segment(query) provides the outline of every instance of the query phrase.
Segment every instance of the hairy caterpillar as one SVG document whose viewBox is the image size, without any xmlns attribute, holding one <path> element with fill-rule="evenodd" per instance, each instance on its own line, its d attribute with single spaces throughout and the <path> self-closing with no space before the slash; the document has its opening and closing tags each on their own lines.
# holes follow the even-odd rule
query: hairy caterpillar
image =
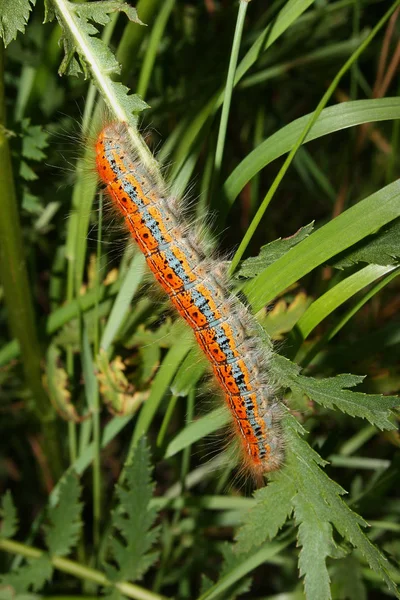
<svg viewBox="0 0 400 600">
<path fill-rule="evenodd" d="M 193 230 L 182 218 L 178 207 L 167 191 L 143 165 L 132 150 L 126 123 L 111 123 L 103 128 L 96 140 L 96 168 L 109 196 L 123 217 L 129 231 L 143 253 L 149 267 L 179 313 L 191 327 L 198 343 L 211 364 L 217 381 L 223 391 L 226 403 L 233 417 L 234 429 L 240 442 L 245 465 L 258 479 L 264 473 L 277 469 L 284 458 L 280 429 L 280 404 L 274 398 L 274 392 L 268 377 L 268 350 L 257 335 L 255 322 L 244 306 L 229 290 L 224 273 L 218 262 L 209 257 Z"/>
</svg>

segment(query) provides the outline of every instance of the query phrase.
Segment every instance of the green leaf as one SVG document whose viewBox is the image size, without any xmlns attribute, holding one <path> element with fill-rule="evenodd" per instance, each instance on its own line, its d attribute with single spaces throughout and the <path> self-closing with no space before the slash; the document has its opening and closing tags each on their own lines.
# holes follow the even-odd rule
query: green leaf
<svg viewBox="0 0 400 600">
<path fill-rule="evenodd" d="M 26 181 L 34 181 L 38 179 L 38 177 L 36 174 L 26 162 L 27 161 L 21 160 L 20 164 L 19 173 L 20 177 Z"/>
<path fill-rule="evenodd" d="M 129 4 L 119 2 L 119 0 L 102 0 L 100 1 L 95 1 L 88 3 L 76 3 L 73 7 L 76 13 L 78 13 L 80 17 L 91 20 L 101 25 L 105 25 L 110 22 L 110 13 L 119 12 L 124 12 L 130 21 L 143 25 L 138 16 L 136 9 L 128 5 Z"/>
<path fill-rule="evenodd" d="M 342 253 L 332 264 L 335 267 L 341 269 L 352 266 L 360 262 L 371 263 L 384 266 L 395 264 L 400 255 L 400 219 L 397 219 L 385 227 L 384 227 L 377 233 L 364 239 L 349 250 Z"/>
<path fill-rule="evenodd" d="M 111 1 L 84 3 L 74 3 L 70 2 L 54 3 L 55 11 L 51 10 L 46 13 L 46 20 L 51 20 L 56 17 L 63 31 L 62 43 L 64 48 L 64 57 L 59 69 L 59 74 L 77 75 L 83 73 L 86 79 L 90 73 L 109 107 L 119 119 L 129 122 L 134 126 L 137 119 L 132 117 L 132 112 L 137 112 L 149 107 L 138 95 L 128 95 L 129 90 L 120 83 L 112 81 L 111 76 L 120 73 L 120 65 L 113 54 L 104 41 L 97 37 L 98 30 L 90 21 L 103 25 L 109 21 L 109 13 L 117 12 L 124 12 L 130 20 L 140 24 L 136 10 L 128 5 L 116 1 Z M 138 142 L 141 147 L 144 142 Z"/>
<path fill-rule="evenodd" d="M 296 518 L 296 522 L 299 526 L 298 541 L 302 548 L 299 557 L 299 568 L 300 576 L 305 576 L 305 592 L 308 600 L 331 600 L 330 581 L 326 564 L 326 558 L 329 556 L 336 556 L 337 552 L 332 535 L 332 527 L 329 522 L 322 520 L 318 510 L 299 493 L 293 501 Z"/>
<path fill-rule="evenodd" d="M 48 514 L 50 525 L 45 527 L 47 545 L 51 555 L 63 556 L 67 555 L 76 544 L 79 538 L 82 526 L 81 515 L 83 506 L 79 501 L 81 490 L 78 477 L 75 472 L 71 469 L 66 474 L 61 481 L 58 490 L 58 497 L 57 502 L 49 507 Z"/>
<path fill-rule="evenodd" d="M 1 503 L 0 515 L 2 519 L 0 530 L 0 537 L 5 538 L 12 538 L 16 534 L 18 526 L 18 519 L 17 512 L 11 493 L 8 489 L 5 494 L 2 496 Z"/>
<path fill-rule="evenodd" d="M 302 291 L 300 291 L 289 304 L 283 297 L 274 304 L 272 309 L 257 315 L 257 319 L 271 338 L 278 339 L 283 339 L 282 333 L 291 332 L 294 327 L 304 315 L 312 302 L 311 298 Z"/>
<path fill-rule="evenodd" d="M 291 514 L 293 509 L 293 498 L 296 493 L 296 488 L 293 482 L 288 477 L 280 478 L 278 482 L 274 481 L 274 476 L 271 475 L 269 484 L 254 493 L 256 504 L 248 510 L 244 520 L 244 525 L 238 530 L 237 538 L 236 553 L 248 552 L 254 545 L 259 546 L 267 539 L 273 539 Z"/>
<path fill-rule="evenodd" d="M 288 0 L 279 12 L 266 26 L 251 46 L 239 64 L 236 70 L 234 84 L 236 85 L 263 54 L 266 50 L 272 46 L 276 40 L 280 38 L 313 3 L 315 0 Z M 178 151 L 174 157 L 174 167 L 172 177 L 174 180 L 176 175 L 181 169 L 198 135 L 204 128 L 207 121 L 218 109 L 222 105 L 224 97 L 224 89 L 221 89 L 210 99 L 194 119 L 190 120 L 185 128 Z"/>
<path fill-rule="evenodd" d="M 282 495 L 281 501 L 287 504 L 286 510 L 289 516 L 293 508 L 296 522 L 299 527 L 299 542 L 302 546 L 299 563 L 301 574 L 305 575 L 307 596 L 308 600 L 319 600 L 330 597 L 325 561 L 326 556 L 339 557 L 344 554 L 338 549 L 332 534 L 334 527 L 342 538 L 360 551 L 370 566 L 386 583 L 392 593 L 399 597 L 395 584 L 389 574 L 387 560 L 365 535 L 361 528 L 366 526 L 365 521 L 345 504 L 341 497 L 345 493 L 342 488 L 328 477 L 321 468 L 326 463 L 308 444 L 302 437 L 304 430 L 295 418 L 287 412 L 283 419 L 283 432 L 286 448 L 286 461 L 282 469 L 273 475 L 274 485 L 282 486 L 286 489 L 290 480 L 291 489 L 297 492 L 294 498 L 290 500 L 290 494 Z M 238 537 L 247 550 L 252 544 L 252 529 L 255 525 L 254 515 L 258 516 L 260 527 L 264 527 L 266 537 L 275 533 L 277 524 L 265 527 L 262 521 L 271 519 L 271 506 L 265 506 L 264 511 L 256 506 L 250 510 Z M 253 536 L 253 545 L 260 544 L 261 535 Z M 256 498 L 262 504 L 265 492 Z M 280 507 L 281 516 L 285 510 Z"/>
<path fill-rule="evenodd" d="M 259 549 L 244 555 L 240 555 L 240 559 L 217 581 L 218 582 L 200 596 L 199 600 L 209 600 L 217 598 L 230 598 L 230 596 L 222 595 L 235 584 L 262 564 L 271 560 L 284 550 L 289 545 L 290 541 L 283 542 L 272 542 L 266 543 Z"/>
<path fill-rule="evenodd" d="M 189 391 L 194 388 L 201 376 L 203 375 L 207 368 L 207 364 L 202 353 L 201 354 L 197 347 L 193 347 L 189 352 L 181 364 L 177 373 L 171 385 L 171 391 L 174 395 L 183 397 L 188 395 Z"/>
<path fill-rule="evenodd" d="M 260 254 L 256 257 L 252 257 L 242 262 L 238 271 L 235 275 L 236 278 L 252 278 L 258 275 L 267 267 L 283 256 L 297 244 L 308 237 L 312 231 L 314 222 L 313 222 L 301 228 L 293 235 L 287 238 L 282 239 L 280 238 L 266 245 L 261 247 Z"/>
<path fill-rule="evenodd" d="M 233 551 L 232 543 L 224 543 L 221 548 L 223 558 L 223 562 L 218 577 L 218 581 L 222 580 L 225 576 L 229 576 L 229 572 L 234 572 L 236 568 L 240 565 L 244 557 L 236 555 Z M 224 590 L 223 595 L 217 594 L 212 597 L 222 600 L 229 600 L 237 598 L 238 595 L 243 594 L 249 591 L 252 583 L 251 577 L 246 577 L 234 583 L 231 587 Z M 204 595 L 214 586 L 214 582 L 206 577 L 203 577 L 201 590 Z"/>
<path fill-rule="evenodd" d="M 394 267 L 384 267 L 377 265 L 369 265 L 346 278 L 338 283 L 324 294 L 315 300 L 299 319 L 296 324 L 296 328 L 304 340 L 317 325 L 345 302 L 351 298 L 361 290 L 380 278 L 382 285 L 398 275 L 398 271 L 393 273 Z M 381 279 L 385 274 L 387 277 L 383 280 Z"/>
<path fill-rule="evenodd" d="M 356 204 L 316 231 L 271 265 L 267 267 L 256 277 L 245 284 L 243 290 L 252 306 L 254 311 L 258 311 L 272 300 L 284 290 L 316 267 L 324 263 L 333 256 L 352 246 L 381 227 L 400 216 L 400 180 L 397 180 Z"/>
<path fill-rule="evenodd" d="M 29 160 L 40 161 L 44 159 L 47 155 L 42 151 L 48 147 L 48 133 L 44 131 L 41 126 L 33 125 L 30 124 L 30 119 L 24 119 L 22 123 L 23 136 L 22 141 L 22 155 Z"/>
<path fill-rule="evenodd" d="M 3 40 L 5 46 L 7 46 L 10 42 L 16 38 L 18 31 L 24 32 L 32 7 L 31 5 L 35 5 L 36 0 L 13 0 L 11 3 L 10 0 L 0 0 L 0 36 Z"/>
<path fill-rule="evenodd" d="M 179 321 L 175 330 L 176 335 L 175 342 L 171 347 L 165 357 L 152 383 L 150 396 L 146 401 L 139 415 L 135 428 L 133 443 L 136 444 L 142 436 L 146 434 L 148 429 L 165 394 L 168 390 L 172 380 L 182 361 L 193 344 L 193 337 L 186 325 Z"/>
<path fill-rule="evenodd" d="M 344 129 L 365 123 L 396 119 L 400 119 L 400 98 L 381 98 L 379 99 L 350 101 L 337 104 L 324 109 L 311 130 L 305 138 L 304 143 Z M 290 123 L 266 139 L 249 154 L 234 170 L 224 184 L 224 190 L 230 204 L 232 204 L 246 184 L 269 163 L 291 150 L 311 117 L 311 113 Z"/>
<path fill-rule="evenodd" d="M 363 580 L 362 569 L 362 565 L 353 553 L 335 562 L 332 569 L 332 587 L 335 599 L 342 600 L 346 600 L 354 598 L 358 600 L 367 600 L 367 592 Z"/>
<path fill-rule="evenodd" d="M 174 455 L 185 448 L 213 432 L 225 426 L 229 423 L 230 417 L 228 410 L 221 408 L 219 408 L 212 411 L 203 417 L 196 420 L 190 423 L 176 435 L 176 437 L 171 441 L 166 450 L 165 457 L 168 458 Z"/>
<path fill-rule="evenodd" d="M 157 514 L 157 509 L 149 506 L 152 498 L 154 486 L 151 482 L 150 454 L 143 437 L 136 447 L 130 463 L 126 466 L 125 477 L 123 486 L 118 486 L 116 492 L 118 503 L 113 513 L 112 524 L 115 532 L 110 541 L 109 548 L 112 558 L 116 565 L 106 564 L 107 577 L 114 582 L 127 579 L 135 581 L 141 578 L 144 574 L 157 559 L 158 553 L 150 551 L 159 536 L 159 527 L 153 527 Z"/>
<path fill-rule="evenodd" d="M 4 575 L 0 576 L 0 586 L 9 586 L 18 594 L 25 592 L 31 589 L 34 591 L 40 591 L 44 584 L 52 578 L 53 568 L 50 559 L 45 553 L 41 556 L 31 560 L 18 569 L 10 572 Z"/>
<path fill-rule="evenodd" d="M 113 342 L 121 326 L 125 319 L 134 296 L 136 293 L 143 278 L 144 272 L 144 266 L 145 262 L 142 254 L 137 253 L 132 260 L 128 271 L 124 279 L 116 298 L 112 309 L 103 332 L 100 345 L 106 351 Z"/>
<path fill-rule="evenodd" d="M 299 367 L 287 359 L 278 355 L 274 355 L 272 367 L 276 376 L 296 393 L 304 394 L 322 406 L 332 409 L 336 408 L 354 417 L 364 418 L 381 429 L 396 429 L 395 425 L 390 419 L 392 409 L 400 406 L 400 398 L 396 396 L 382 396 L 350 391 L 346 389 L 357 385 L 363 381 L 365 377 L 348 374 L 342 374 L 334 377 L 318 379 L 301 375 Z"/>
</svg>

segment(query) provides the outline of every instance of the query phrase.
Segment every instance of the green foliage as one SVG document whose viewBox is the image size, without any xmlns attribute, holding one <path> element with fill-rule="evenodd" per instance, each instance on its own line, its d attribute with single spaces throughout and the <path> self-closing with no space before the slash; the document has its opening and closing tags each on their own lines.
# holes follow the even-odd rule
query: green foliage
<svg viewBox="0 0 400 600">
<path fill-rule="evenodd" d="M 13 537 L 16 533 L 18 528 L 18 522 L 17 511 L 12 498 L 11 492 L 8 490 L 2 497 L 2 501 L 1 506 L 0 515 L 2 519 L 1 523 L 0 532 L 0 536 L 4 538 L 9 538 Z"/>
<path fill-rule="evenodd" d="M 30 560 L 25 564 L 16 570 L 10 572 L 6 575 L 0 577 L 0 586 L 8 586 L 13 589 L 13 594 L 21 594 L 30 590 L 37 591 L 41 590 L 47 581 L 51 579 L 53 572 L 53 567 L 48 556 L 43 554 L 41 557 Z"/>
<path fill-rule="evenodd" d="M 250 279 L 258 275 L 267 267 L 286 254 L 288 251 L 310 235 L 313 229 L 314 224 L 310 223 L 309 225 L 303 227 L 293 235 L 284 239 L 278 239 L 262 247 L 258 256 L 247 259 L 241 265 L 235 276 L 239 278 L 248 278 Z"/>
<path fill-rule="evenodd" d="M 5 46 L 8 46 L 9 43 L 16 38 L 18 32 L 24 32 L 33 5 L 35 5 L 35 0 L 17 0 L 10 2 L 7 0 L 0 0 L 0 36 L 3 40 Z"/>
<path fill-rule="evenodd" d="M 359 392 L 349 391 L 345 388 L 353 387 L 361 383 L 365 377 L 346 374 L 338 375 L 332 378 L 317 379 L 301 375 L 299 367 L 279 355 L 275 355 L 273 359 L 273 366 L 274 372 L 284 384 L 291 388 L 296 394 L 304 394 L 321 405 L 331 409 L 337 408 L 351 416 L 364 418 L 381 429 L 396 429 L 392 416 L 391 410 L 400 407 L 400 398 L 396 396 L 371 395 Z"/>
<path fill-rule="evenodd" d="M 81 516 L 83 504 L 79 502 L 81 491 L 78 477 L 73 470 L 69 470 L 59 483 L 58 494 L 58 498 L 49 507 L 47 515 L 50 523 L 45 529 L 46 535 L 46 542 L 50 555 L 66 556 L 76 544 L 79 538 L 82 526 Z"/>
<path fill-rule="evenodd" d="M 31 590 L 46 596 L 104 593 L 107 598 L 183 598 L 287 597 L 293 600 L 355 599 L 397 594 L 400 520 L 397 504 L 399 436 L 395 430 L 400 382 L 398 303 L 398 260 L 400 101 L 393 76 L 398 34 L 395 0 L 317 3 L 312 0 L 248 4 L 242 35 L 234 37 L 239 56 L 230 110 L 221 135 L 219 113 L 224 97 L 238 5 L 234 3 L 139 0 L 137 9 L 116 0 L 85 2 L 45 0 L 45 22 L 39 5 L 30 18 L 26 35 L 9 44 L 25 27 L 34 1 L 0 2 L 0 33 L 7 48 L 4 73 L 0 56 L 0 115 L 7 111 L 7 122 L 0 122 L 1 270 L 0 323 L 13 322 L 13 335 L 0 328 L 1 447 L 3 489 L 13 489 L 2 498 L 0 599 L 33 600 Z M 221 435 L 206 438 L 230 424 L 229 412 L 220 405 L 214 386 L 202 376 L 207 369 L 189 331 L 148 287 L 143 256 L 121 249 L 124 243 L 115 215 L 103 223 L 103 206 L 94 205 L 97 185 L 84 171 L 87 160 L 76 160 L 77 141 L 68 137 L 82 119 L 85 154 L 93 154 L 91 130 L 101 128 L 103 109 L 97 91 L 107 106 L 107 118 L 127 122 L 133 149 L 157 179 L 161 174 L 150 150 L 163 141 L 159 161 L 170 163 L 164 173 L 173 191 L 185 189 L 193 175 L 193 201 L 187 212 L 200 216 L 210 207 L 218 230 L 224 230 L 219 243 L 222 257 L 246 240 L 247 257 L 235 274 L 232 290 L 240 289 L 257 317 L 266 348 L 278 340 L 269 369 L 286 402 L 282 430 L 286 457 L 282 468 L 251 496 L 252 483 L 237 483 L 234 451 L 221 452 Z M 271 200 L 282 170 L 275 162 L 303 144 Z M 146 142 L 136 129 L 137 113 L 146 109 Z M 137 81 L 149 105 L 125 87 Z M 25 268 L 31 286 L 13 286 Z M 253 216 L 269 209 L 256 229 Z M 3 258 L 3 245 L 11 241 L 11 251 Z M 319 117 L 306 133 L 317 106 Z M 13 167 L 3 150 L 10 145 Z M 142 435 L 150 439 L 152 461 Z M 35 406 L 35 419 L 26 409 Z"/>
<path fill-rule="evenodd" d="M 374 235 L 367 238 L 345 253 L 333 262 L 333 267 L 341 269 L 352 266 L 360 262 L 382 265 L 389 265 L 397 263 L 400 256 L 400 220 L 397 219 Z"/>
<path fill-rule="evenodd" d="M 115 1 L 84 3 L 74 3 L 67 0 L 61 4 L 47 0 L 46 5 L 46 21 L 50 22 L 56 18 L 63 31 L 62 41 L 64 52 L 64 57 L 59 68 L 59 74 L 77 76 L 82 72 L 86 79 L 91 73 L 108 103 L 122 107 L 127 116 L 148 107 L 137 95 L 128 95 L 129 89 L 120 83 L 112 81 L 111 76 L 120 73 L 120 66 L 114 55 L 106 44 L 96 36 L 98 30 L 90 21 L 103 25 L 109 22 L 109 13 L 124 12 L 128 18 L 137 24 L 141 24 L 135 9 L 126 4 Z"/>
<path fill-rule="evenodd" d="M 299 528 L 298 541 L 302 548 L 299 559 L 300 574 L 305 576 L 305 588 L 307 597 L 311 600 L 331 598 L 326 560 L 328 556 L 339 558 L 347 552 L 345 546 L 339 548 L 333 537 L 333 526 L 343 541 L 349 543 L 360 551 L 372 570 L 384 579 L 390 590 L 399 598 L 395 584 L 388 571 L 389 564 L 386 558 L 370 541 L 361 528 L 368 524 L 349 508 L 341 498 L 345 491 L 327 476 L 321 468 L 325 463 L 302 437 L 305 432 L 294 418 L 288 415 L 284 419 L 287 454 L 285 466 L 280 472 L 273 476 L 272 493 L 267 486 L 256 493 L 257 504 L 249 512 L 243 525 L 238 534 L 237 552 L 244 552 L 274 535 L 284 524 L 288 515 L 293 511 L 295 520 Z M 273 517 L 272 523 L 264 517 L 277 510 L 280 505 L 279 515 Z M 284 490 L 279 490 L 282 484 Z"/>
<path fill-rule="evenodd" d="M 146 572 L 158 558 L 158 553 L 151 550 L 159 535 L 159 527 L 154 527 L 154 523 L 157 517 L 157 509 L 149 505 L 153 494 L 154 486 L 151 482 L 150 454 L 144 438 L 141 439 L 125 469 L 125 473 L 122 483 L 117 487 L 116 494 L 117 503 L 112 516 L 113 533 L 108 546 L 111 557 L 115 564 L 106 563 L 106 571 L 109 579 L 115 583 L 124 579 L 136 580 L 141 579 Z"/>
<path fill-rule="evenodd" d="M 221 552 L 223 559 L 220 571 L 218 575 L 218 581 L 222 580 L 238 567 L 242 561 L 242 557 L 234 553 L 231 544 L 225 543 L 221 546 Z M 244 594 L 249 591 L 252 583 L 251 577 L 240 579 L 240 580 L 220 593 L 214 594 L 212 597 L 220 600 L 221 598 L 226 599 L 233 600 L 241 594 Z M 213 582 L 206 577 L 203 577 L 202 583 L 201 596 L 207 598 L 208 596 L 207 592 L 213 588 Z"/>
<path fill-rule="evenodd" d="M 333 588 L 334 596 L 341 600 L 345 600 L 348 598 L 357 598 L 357 600 L 367 600 L 366 587 L 362 575 L 362 568 L 359 562 L 353 554 L 350 554 L 341 559 L 336 560 L 333 566 L 332 571 Z"/>
</svg>

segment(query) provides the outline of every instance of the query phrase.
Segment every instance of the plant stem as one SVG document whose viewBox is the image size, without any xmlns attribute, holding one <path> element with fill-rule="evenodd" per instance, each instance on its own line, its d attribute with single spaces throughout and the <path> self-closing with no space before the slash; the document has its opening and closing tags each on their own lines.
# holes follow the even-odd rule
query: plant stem
<svg viewBox="0 0 400 600">
<path fill-rule="evenodd" d="M 102 572 L 85 566 L 69 559 L 55 556 L 49 558 L 53 566 L 58 570 L 72 575 L 78 578 L 96 583 L 103 586 L 109 586 L 113 585 Z M 165 597 L 152 592 L 134 584 L 124 581 L 115 583 L 115 587 L 124 595 L 137 600 L 165 600 Z M 40 558 L 45 552 L 37 548 L 30 546 L 8 539 L 0 539 L 0 549 L 11 553 L 20 554 L 27 558 Z"/>
<path fill-rule="evenodd" d="M 95 387 L 92 400 L 93 404 L 93 414 L 92 418 L 93 424 L 93 437 L 94 449 L 93 472 L 93 538 L 94 548 L 98 549 L 100 538 L 101 508 L 101 462 L 100 458 L 101 448 L 101 433 L 100 412 L 99 389 L 98 384 Z M 96 266 L 97 270 L 96 277 L 96 284 L 97 298 L 95 307 L 96 317 L 95 323 L 94 356 L 97 357 L 99 351 L 100 329 L 99 306 L 100 284 L 101 262 L 102 223 L 103 209 L 103 195 L 100 193 L 99 203 L 98 226 L 97 249 Z"/>
<path fill-rule="evenodd" d="M 149 30 L 145 27 L 138 27 L 134 22 L 128 22 L 126 26 L 117 50 L 116 55 L 117 61 L 122 64 L 121 79 L 124 83 L 130 82 L 135 63 L 135 59 L 140 55 L 138 51 L 142 42 Z M 163 5 L 163 0 L 139 0 L 136 5 L 137 12 L 139 17 L 146 25 L 150 26 L 157 15 L 159 15 Z"/>
<path fill-rule="evenodd" d="M 234 84 L 240 46 L 246 12 L 250 0 L 240 0 L 238 13 L 232 48 L 229 65 L 227 79 L 225 89 L 220 123 L 214 165 L 216 178 L 218 181 L 222 162 L 226 136 L 227 126 Z"/>
<path fill-rule="evenodd" d="M 125 107 L 115 93 L 113 82 L 103 65 L 90 42 L 90 37 L 83 32 L 74 13 L 73 4 L 67 0 L 53 0 L 53 3 L 56 8 L 58 16 L 62 22 L 63 27 L 65 27 L 73 38 L 76 45 L 84 59 L 93 77 L 93 81 L 100 92 L 115 118 L 120 121 L 132 124 L 132 115 L 126 111 Z M 157 163 L 145 142 L 135 127 L 131 126 L 129 130 L 130 137 L 138 156 L 145 166 L 157 177 L 162 180 L 159 168 Z"/>
<path fill-rule="evenodd" d="M 158 48 L 170 15 L 175 4 L 175 0 L 165 0 L 155 20 L 150 36 L 147 49 L 141 70 L 137 88 L 137 92 L 143 99 L 146 95 L 148 86 L 152 72 Z"/>
<path fill-rule="evenodd" d="M 41 361 L 42 354 L 37 335 L 33 304 L 25 261 L 23 241 L 12 169 L 10 150 L 7 136 L 4 81 L 4 43 L 0 40 L 0 196 L 2 203 L 0 223 L 0 278 L 2 282 L 11 330 L 19 344 L 25 377 L 34 399 L 34 409 L 40 422 L 44 436 L 43 443 L 47 460 L 55 479 L 61 475 L 62 469 L 61 453 L 56 430 L 55 412 L 49 401 L 42 384 Z"/>
</svg>

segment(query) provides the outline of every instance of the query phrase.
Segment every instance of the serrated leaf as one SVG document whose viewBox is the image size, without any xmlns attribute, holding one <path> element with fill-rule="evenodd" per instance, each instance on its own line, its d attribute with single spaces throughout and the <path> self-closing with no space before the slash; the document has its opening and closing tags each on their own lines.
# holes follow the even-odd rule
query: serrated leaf
<svg viewBox="0 0 400 600">
<path fill-rule="evenodd" d="M 327 595 L 327 574 L 321 560 L 321 555 L 338 557 L 344 555 L 337 547 L 332 535 L 334 527 L 342 538 L 360 551 L 372 569 L 381 577 L 392 592 L 399 597 L 395 584 L 388 573 L 388 561 L 370 541 L 361 528 L 368 524 L 348 507 L 341 497 L 345 492 L 338 484 L 331 480 L 321 468 L 326 463 L 307 443 L 301 436 L 305 433 L 299 422 L 288 412 L 283 419 L 283 430 L 287 455 L 284 467 L 274 475 L 274 485 L 286 487 L 288 479 L 297 492 L 293 502 L 288 496 L 281 501 L 288 503 L 286 510 L 288 515 L 294 508 L 295 520 L 302 528 L 299 534 L 299 541 L 303 546 L 300 564 L 301 573 L 306 576 L 308 591 L 308 600 L 320 600 Z M 264 519 L 271 519 L 270 510 L 255 507 L 250 511 L 248 520 L 244 523 L 243 528 L 239 533 L 239 538 L 244 538 L 246 550 L 252 545 L 251 532 L 251 522 L 255 522 L 252 511 L 257 511 L 260 527 Z M 320 595 L 321 589 L 314 591 L 317 585 L 324 585 L 324 596 Z M 260 544 L 260 536 L 253 536 L 254 544 Z M 267 527 L 265 533 L 267 537 L 275 531 Z M 259 501 L 263 501 L 263 495 L 258 495 Z M 247 536 L 243 531 L 249 527 Z M 318 565 L 319 572 L 314 568 Z M 313 521 L 318 518 L 318 524 Z"/>
<path fill-rule="evenodd" d="M 299 527 L 298 536 L 298 541 L 302 548 L 299 557 L 299 568 L 300 576 L 305 576 L 304 583 L 306 596 L 308 600 L 330 600 L 331 596 L 330 587 L 330 580 L 325 559 L 329 556 L 335 556 L 337 553 L 332 534 L 332 527 L 330 523 L 321 519 L 318 510 L 299 493 L 293 500 L 296 518 L 296 523 Z"/>
<path fill-rule="evenodd" d="M 338 256 L 338 260 L 336 260 L 331 264 L 336 268 L 341 269 L 352 266 L 360 262 L 370 263 L 385 266 L 395 264 L 398 260 L 400 256 L 400 219 L 397 219 L 384 227 L 375 235 L 369 236 L 354 246 L 348 251 L 344 252 Z"/>
<path fill-rule="evenodd" d="M 53 567 L 49 558 L 46 554 L 44 554 L 38 558 L 30 560 L 28 563 L 16 570 L 0 576 L 0 586 L 10 586 L 17 595 L 25 592 L 31 589 L 34 591 L 39 591 L 43 587 L 45 583 L 51 579 L 53 571 Z"/>
<path fill-rule="evenodd" d="M 0 532 L 0 537 L 5 538 L 12 538 L 16 534 L 18 526 L 18 519 L 17 512 L 11 493 L 8 489 L 5 494 L 2 496 L 1 503 L 0 515 L 2 519 L 1 523 Z"/>
<path fill-rule="evenodd" d="M 119 104 L 123 105 L 126 111 L 130 114 L 134 112 L 140 112 L 146 109 L 150 107 L 141 97 L 136 94 L 129 94 L 130 90 L 125 86 L 121 83 L 117 82 L 111 82 L 111 86 L 114 95 Z"/>
<path fill-rule="evenodd" d="M 98 84 L 100 92 L 105 96 L 105 87 L 107 87 L 106 100 L 109 105 L 111 96 L 114 109 L 117 104 L 124 111 L 127 117 L 149 107 L 137 94 L 129 95 L 129 89 L 120 83 L 112 81 L 109 76 L 120 73 L 120 65 L 104 41 L 97 37 L 98 30 L 90 21 L 103 25 L 109 22 L 109 13 L 117 12 L 124 12 L 130 20 L 140 24 L 136 10 L 128 5 L 120 3 L 115 0 L 85 3 L 66 3 L 64 12 L 56 10 L 55 14 L 63 31 L 62 41 L 64 49 L 64 57 L 59 69 L 59 75 L 67 74 L 75 76 L 82 73 L 87 79 L 90 69 L 94 78 L 94 82 Z M 130 120 L 131 125 L 138 121 L 133 116 Z M 71 21 L 74 21 L 74 26 L 71 30 Z M 48 13 L 49 19 L 54 15 Z M 65 19 L 67 11 L 69 19 Z"/>
<path fill-rule="evenodd" d="M 241 265 L 235 276 L 237 278 L 244 278 L 249 279 L 255 277 L 261 273 L 265 268 L 273 263 L 287 253 L 290 249 L 309 236 L 313 229 L 314 222 L 313 222 L 301 228 L 293 235 L 287 238 L 280 238 L 262 247 L 258 256 L 249 258 L 241 263 Z"/>
<path fill-rule="evenodd" d="M 274 355 L 272 365 L 274 372 L 281 380 L 283 384 L 290 388 L 296 393 L 303 393 L 316 402 L 327 408 L 332 409 L 336 408 L 354 417 L 364 418 L 381 429 L 396 429 L 394 423 L 390 420 L 391 410 L 400 406 L 400 398 L 396 396 L 386 396 L 349 391 L 347 388 L 353 387 L 362 382 L 365 377 L 348 374 L 343 374 L 328 378 L 318 379 L 301 375 L 299 367 L 287 359 L 278 355 Z"/>
<path fill-rule="evenodd" d="M 26 181 L 34 181 L 38 179 L 38 177 L 28 164 L 23 160 L 21 160 L 20 163 L 19 173 L 20 177 Z"/>
<path fill-rule="evenodd" d="M 96 37 L 89 36 L 90 43 L 92 52 L 97 58 L 102 65 L 102 70 L 106 75 L 119 74 L 121 70 L 121 67 L 114 55 L 106 44 L 100 39 Z"/>
<path fill-rule="evenodd" d="M 110 20 L 109 14 L 115 12 L 124 12 L 130 21 L 143 25 L 137 14 L 137 10 L 125 3 L 122 3 L 117 0 L 102 0 L 100 1 L 95 1 L 88 3 L 78 3 L 74 5 L 74 10 L 83 18 L 92 20 L 101 25 L 106 25 Z"/>
<path fill-rule="evenodd" d="M 0 36 L 3 40 L 5 46 L 6 46 L 17 37 L 18 31 L 23 33 L 25 29 L 32 8 L 35 4 L 36 0 L 13 0 L 11 3 L 10 0 L 0 0 Z"/>
<path fill-rule="evenodd" d="M 154 486 L 150 479 L 151 472 L 149 451 L 143 437 L 136 447 L 131 461 L 126 465 L 125 477 L 123 486 L 118 486 L 116 492 L 118 503 L 113 513 L 112 520 L 113 527 L 116 531 L 110 539 L 109 548 L 112 559 L 117 565 L 105 564 L 108 578 L 114 582 L 126 579 L 135 580 L 140 579 L 152 564 L 156 561 L 159 554 L 150 550 L 159 536 L 159 527 L 153 527 L 157 514 L 157 509 L 149 506 L 152 498 Z"/>
<path fill-rule="evenodd" d="M 41 126 L 31 125 L 29 119 L 24 119 L 22 123 L 23 136 L 22 141 L 22 155 L 26 158 L 32 160 L 39 161 L 43 160 L 46 156 L 43 150 L 48 147 L 48 133 L 44 131 Z"/>
<path fill-rule="evenodd" d="M 40 216 L 43 212 L 43 207 L 41 203 L 41 199 L 37 196 L 30 193 L 29 189 L 24 185 L 23 190 L 22 208 L 26 211 L 35 216 Z"/>
<path fill-rule="evenodd" d="M 50 506 L 48 510 L 48 517 L 51 524 L 45 528 L 47 545 L 51 555 L 63 556 L 67 555 L 76 544 L 79 538 L 82 525 L 81 516 L 83 504 L 79 502 L 81 491 L 78 477 L 73 470 L 69 470 L 60 482 L 58 490 L 58 501 L 55 506 Z"/>
<path fill-rule="evenodd" d="M 279 478 L 278 482 L 274 481 L 271 475 L 271 480 L 267 486 L 256 491 L 253 495 L 257 503 L 246 514 L 243 526 L 239 530 L 236 539 L 237 539 L 236 552 L 241 553 L 249 551 L 254 545 L 259 546 L 267 539 L 273 539 L 291 514 L 293 509 L 292 499 L 296 493 L 296 488 L 290 478 Z"/>
</svg>

